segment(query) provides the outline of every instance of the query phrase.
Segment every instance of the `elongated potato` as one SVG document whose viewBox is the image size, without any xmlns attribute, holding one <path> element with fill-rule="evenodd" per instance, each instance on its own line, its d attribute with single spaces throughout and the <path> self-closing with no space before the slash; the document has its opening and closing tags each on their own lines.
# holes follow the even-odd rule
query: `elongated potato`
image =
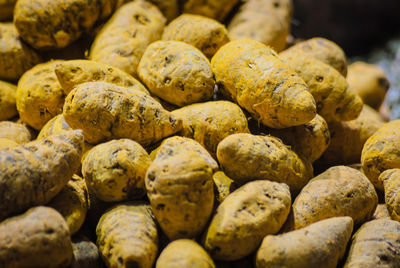
<svg viewBox="0 0 400 268">
<path fill-rule="evenodd" d="M 398 195 L 400 188 L 400 169 L 391 169 L 384 171 L 379 177 L 379 181 L 383 182 L 384 189 L 386 207 L 392 220 L 400 221 L 400 196 Z"/>
<path fill-rule="evenodd" d="M 156 257 L 158 249 L 158 239 L 156 222 L 154 222 L 150 207 L 146 203 L 138 203 L 118 204 L 102 216 L 96 228 L 97 240 L 97 244 L 107 267 L 136 267 L 151 268 Z"/>
<path fill-rule="evenodd" d="M 181 120 L 177 119 L 169 112 L 163 109 L 161 105 L 147 94 L 137 90 L 126 88 L 103 82 L 88 82 L 76 86 L 74 90 L 70 92 L 65 101 L 63 112 L 66 122 L 74 129 L 82 129 L 84 133 L 86 141 L 94 144 L 112 139 L 129 138 L 134 140 L 145 146 L 160 140 L 177 132 L 181 129 L 182 124 Z"/>
<path fill-rule="evenodd" d="M 391 219 L 391 217 L 387 208 L 386 204 L 378 204 L 373 216 L 372 215 L 372 220 L 383 219 Z"/>
<path fill-rule="evenodd" d="M 18 1 L 16 0 L 0 0 L 0 21 L 6 21 L 11 20 L 13 16 L 13 12 L 15 4 Z"/>
<path fill-rule="evenodd" d="M 215 205 L 218 205 L 224 201 L 228 195 L 238 188 L 238 184 L 228 177 L 225 173 L 221 171 L 218 171 L 213 174 L 214 188 L 215 201 Z"/>
<path fill-rule="evenodd" d="M 290 186 L 290 190 L 296 193 L 311 179 L 313 173 L 313 169 L 311 165 L 308 161 L 303 160 L 295 153 L 286 146 L 277 138 L 270 136 L 260 136 L 244 134 L 234 134 L 229 136 L 219 143 L 217 150 L 217 158 L 224 172 L 233 180 L 241 184 L 251 180 L 255 180 L 259 179 L 275 181 L 285 183 Z"/>
<path fill-rule="evenodd" d="M 355 225 L 359 225 L 371 218 L 375 210 L 378 203 L 378 197 L 373 186 L 367 178 L 360 172 L 352 168 L 344 166 L 337 166 L 329 169 L 311 180 L 302 190 L 296 198 L 293 204 L 293 210 L 294 228 L 299 229 L 318 221 L 333 217 L 344 216 L 348 216 L 352 217 Z"/>
<path fill-rule="evenodd" d="M 10 119 L 18 114 L 16 107 L 16 101 L 15 96 L 17 88 L 15 85 L 2 81 L 0 81 L 0 121 L 2 121 Z"/>
<path fill-rule="evenodd" d="M 285 184 L 268 181 L 254 181 L 246 184 L 229 195 L 226 198 L 219 206 L 207 230 L 204 235 L 203 243 L 204 247 L 214 259 L 223 260 L 238 260 L 252 253 L 259 245 L 264 237 L 269 234 L 273 234 L 277 233 L 284 223 L 290 211 L 291 198 L 288 186 Z"/>
<path fill-rule="evenodd" d="M 201 1 L 193 0 L 185 0 L 183 6 L 183 13 L 197 14 L 212 18 L 221 21 L 223 21 L 232 9 L 240 0 L 205 0 Z"/>
<path fill-rule="evenodd" d="M 301 78 L 286 64 L 282 62 L 274 51 L 261 43 L 254 40 L 248 39 L 233 41 L 223 46 L 214 56 L 211 61 L 211 65 L 219 88 L 225 96 L 227 95 L 250 113 L 256 120 L 261 121 L 264 125 L 275 128 L 283 128 L 305 124 L 314 118 L 316 114 L 316 107 L 314 99 L 308 90 L 307 86 Z"/>
<path fill-rule="evenodd" d="M 70 268 L 100 268 L 104 267 L 99 251 L 96 245 L 87 238 L 85 237 L 80 236 L 72 238 L 73 254 L 73 261 Z"/>
<path fill-rule="evenodd" d="M 335 218 L 326 219 L 312 224 L 304 228 L 277 236 L 269 235 L 265 237 L 257 253 L 256 260 L 256 268 L 278 268 L 282 267 L 301 268 L 336 268 L 339 260 L 343 258 L 346 251 L 346 247 L 352 233 L 353 227 L 353 221 L 351 217 L 333 217 Z"/>
<path fill-rule="evenodd" d="M 33 138 L 31 133 L 27 127 L 25 125 L 8 121 L 4 121 L 0 122 L 0 138 L 3 138 L 11 140 L 19 144 L 23 144 L 28 142 L 32 140 Z"/>
</svg>

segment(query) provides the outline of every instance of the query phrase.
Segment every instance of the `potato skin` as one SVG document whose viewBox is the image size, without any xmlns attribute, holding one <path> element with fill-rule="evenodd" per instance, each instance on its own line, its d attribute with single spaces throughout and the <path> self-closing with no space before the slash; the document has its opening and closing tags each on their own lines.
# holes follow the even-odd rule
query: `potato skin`
<svg viewBox="0 0 400 268">
<path fill-rule="evenodd" d="M 16 107 L 16 101 L 15 96 L 17 87 L 14 85 L 7 82 L 1 81 L 0 82 L 0 121 L 2 121 L 10 119 L 18 114 Z"/>
<path fill-rule="evenodd" d="M 290 211 L 291 199 L 289 188 L 286 184 L 263 180 L 265 181 L 254 181 L 246 184 L 227 196 L 225 200 L 220 204 L 203 238 L 203 245 L 213 258 L 219 260 L 238 260 L 250 254 L 258 247 L 265 235 L 277 233 L 284 223 Z"/>
<path fill-rule="evenodd" d="M 391 217 L 387 208 L 386 204 L 378 204 L 373 216 L 372 215 L 372 220 L 383 219 L 391 219 Z"/>
<path fill-rule="evenodd" d="M 218 52 L 214 55 L 211 61 L 211 65 L 219 88 L 225 96 L 227 95 L 245 109 L 257 120 L 267 126 L 275 128 L 283 128 L 305 124 L 314 118 L 316 114 L 316 109 L 315 102 L 312 96 L 308 91 L 308 87 L 300 77 L 286 64 L 282 62 L 274 51 L 263 44 L 251 39 L 232 41 L 220 48 Z"/>
<path fill-rule="evenodd" d="M 392 220 L 400 221 L 400 197 L 398 194 L 400 186 L 400 169 L 391 169 L 384 171 L 379 177 L 379 181 L 383 182 L 384 189 L 386 207 Z"/>
<path fill-rule="evenodd" d="M 40 140 L 35 141 L 9 149 L 4 149 L 0 151 L 0 220 L 14 214 L 19 213 L 33 206 L 45 204 L 57 195 L 68 181 L 70 180 L 73 174 L 77 172 L 80 165 L 80 158 L 83 142 L 83 134 L 79 131 L 70 131 L 60 135 L 56 135 Z"/>
<path fill-rule="evenodd" d="M 236 183 L 231 179 L 222 171 L 218 171 L 213 174 L 214 188 L 215 201 L 215 205 L 218 205 L 224 201 L 228 195 L 238 188 L 238 184 Z"/>
<path fill-rule="evenodd" d="M 0 138 L 0 150 L 2 149 L 6 149 L 10 148 L 17 147 L 19 144 L 12 140 L 5 138 Z"/>
<path fill-rule="evenodd" d="M 69 230 L 65 221 L 61 215 L 54 209 L 47 207 L 40 206 L 31 208 L 23 214 L 18 216 L 12 217 L 0 223 L 0 266 L 12 268 L 21 267 L 50 267 L 68 267 L 72 261 L 73 253 Z"/>
<path fill-rule="evenodd" d="M 72 130 L 72 128 L 67 124 L 63 115 L 64 114 L 58 114 L 47 122 L 40 131 L 36 139 L 40 139 L 45 138 L 49 136 L 57 134 L 61 134 L 62 132 Z"/>
<path fill-rule="evenodd" d="M 270 136 L 259 136 L 242 133 L 238 134 L 234 134 L 229 136 L 219 143 L 217 150 L 217 157 L 223 171 L 233 180 L 241 184 L 251 180 L 269 180 L 288 184 L 292 192 L 299 192 L 304 185 L 311 179 L 313 173 L 313 169 L 311 165 L 308 161 L 302 159 L 285 145 L 277 138 Z"/>
<path fill-rule="evenodd" d="M 221 21 L 223 21 L 232 9 L 240 0 L 205 0 L 201 1 L 195 0 L 185 0 L 185 2 L 183 5 L 183 12 L 186 13 L 202 15 L 208 17 Z"/>
<path fill-rule="evenodd" d="M 148 2 L 150 2 L 154 5 L 158 7 L 158 8 L 163 14 L 168 21 L 171 21 L 179 15 L 179 6 L 178 1 L 181 1 L 179 0 L 148 0 Z M 133 0 L 117 0 L 117 7 L 119 7 L 127 3 L 127 2 L 131 2 Z"/>
<path fill-rule="evenodd" d="M 333 217 L 344 216 L 348 216 L 352 217 L 355 225 L 359 225 L 371 218 L 375 210 L 378 203 L 378 197 L 373 186 L 367 178 L 360 172 L 352 168 L 344 166 L 336 166 L 329 169 L 311 180 L 302 190 L 296 198 L 293 204 L 293 210 L 294 228 L 299 229 L 318 221 Z"/>
<path fill-rule="evenodd" d="M 72 240 L 73 253 L 74 257 L 70 268 L 103 268 L 104 266 L 98 249 L 96 245 L 87 238 L 83 236 L 75 236 Z"/>
<path fill-rule="evenodd" d="M 314 223 L 304 228 L 277 236 L 269 235 L 265 237 L 257 253 L 256 260 L 256 268 L 278 268 L 282 267 L 301 268 L 317 268 L 321 267 L 332 268 L 336 268 L 339 260 L 342 259 L 346 251 L 346 246 L 351 236 L 353 228 L 353 221 L 351 217 L 334 217 Z"/>
<path fill-rule="evenodd" d="M 104 261 L 108 267 L 136 267 L 151 268 L 156 257 L 158 249 L 158 240 L 157 227 L 155 222 L 149 205 L 141 202 L 121 204 L 116 206 L 104 213 L 99 222 L 96 229 L 97 239 L 97 244 L 102 255 Z"/>
<path fill-rule="evenodd" d="M 82 129 L 84 133 L 86 141 L 90 143 L 95 144 L 113 139 L 126 138 L 132 139 L 138 142 L 143 146 L 149 145 L 179 131 L 182 126 L 181 120 L 177 119 L 169 112 L 163 109 L 161 105 L 147 94 L 130 88 L 126 88 L 103 82 L 88 82 L 76 86 L 68 95 L 65 101 L 63 112 L 66 122 L 74 129 Z"/>
<path fill-rule="evenodd" d="M 25 125 L 8 121 L 4 121 L 0 122 L 0 138 L 3 138 L 11 140 L 19 144 L 23 144 L 28 142 L 32 140 L 33 138 L 31 133 L 27 127 Z"/>
</svg>

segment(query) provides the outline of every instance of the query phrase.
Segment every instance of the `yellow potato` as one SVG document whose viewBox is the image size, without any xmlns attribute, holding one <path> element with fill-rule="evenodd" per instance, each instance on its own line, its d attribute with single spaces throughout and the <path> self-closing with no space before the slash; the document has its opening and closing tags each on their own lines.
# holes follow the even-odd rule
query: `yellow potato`
<svg viewBox="0 0 400 268">
<path fill-rule="evenodd" d="M 28 142 L 32 140 L 33 138 L 31 133 L 27 127 L 25 125 L 8 121 L 4 121 L 0 122 L 0 138 L 2 138 L 14 141 L 18 144 L 23 144 Z"/>
<path fill-rule="evenodd" d="M 15 85 L 2 81 L 0 81 L 0 121 L 2 121 L 10 119 L 18 114 L 16 107 L 16 101 L 15 96 L 17 88 Z"/>
</svg>

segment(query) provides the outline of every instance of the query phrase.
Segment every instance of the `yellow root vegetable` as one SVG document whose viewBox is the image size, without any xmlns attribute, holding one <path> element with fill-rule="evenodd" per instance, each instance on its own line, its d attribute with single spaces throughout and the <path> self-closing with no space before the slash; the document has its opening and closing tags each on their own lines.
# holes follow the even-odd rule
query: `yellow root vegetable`
<svg viewBox="0 0 400 268">
<path fill-rule="evenodd" d="M 147 0 L 159 8 L 160 10 L 167 19 L 169 21 L 170 21 L 177 17 L 179 13 L 179 6 L 178 1 L 181 1 L 179 0 Z M 133 0 L 117 0 L 117 7 L 119 7 L 127 3 L 127 2 L 131 2 Z"/>
<path fill-rule="evenodd" d="M 379 180 L 383 183 L 385 196 L 385 200 L 386 206 L 390 216 L 392 220 L 400 221 L 400 198 L 399 194 L 400 186 L 400 169 L 390 169 L 385 171 L 379 176 Z"/>
<path fill-rule="evenodd" d="M 238 188 L 238 185 L 223 172 L 222 171 L 218 171 L 213 174 L 214 187 L 215 202 L 217 206 L 218 205 L 224 201 L 228 195 Z"/>
<path fill-rule="evenodd" d="M 391 219 L 391 217 L 387 208 L 386 204 L 378 204 L 373 216 L 372 215 L 372 220 L 383 219 Z"/>
<path fill-rule="evenodd" d="M 0 121 L 2 121 L 10 119 L 18 114 L 16 107 L 16 100 L 15 96 L 17 88 L 15 85 L 2 81 L 0 81 Z"/>
<path fill-rule="evenodd" d="M 0 138 L 8 139 L 13 141 L 17 143 L 18 144 L 23 144 L 28 142 L 32 140 L 33 138 L 31 133 L 27 127 L 25 125 L 8 121 L 3 121 L 1 122 L 0 123 Z"/>
<path fill-rule="evenodd" d="M 202 15 L 208 17 L 221 21 L 223 21 L 231 10 L 240 0 L 205 0 L 201 1 L 193 0 L 186 0 L 183 6 L 183 12 L 186 13 Z"/>
<path fill-rule="evenodd" d="M 12 140 L 5 138 L 0 138 L 0 150 L 2 149 L 6 149 L 10 148 L 17 147 L 19 144 Z"/>
</svg>

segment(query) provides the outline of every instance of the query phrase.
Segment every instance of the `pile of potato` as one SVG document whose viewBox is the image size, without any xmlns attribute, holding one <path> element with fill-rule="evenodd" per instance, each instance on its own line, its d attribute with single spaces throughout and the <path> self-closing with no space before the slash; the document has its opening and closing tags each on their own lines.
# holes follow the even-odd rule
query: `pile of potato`
<svg viewBox="0 0 400 268">
<path fill-rule="evenodd" d="M 400 267 L 400 120 L 389 122 L 378 112 L 389 86 L 386 76 L 377 66 L 359 62 L 347 66 L 344 51 L 333 42 L 319 37 L 289 43 L 292 0 L 203 1 L 153 0 L 0 0 L 0 44 L 0 132 L 0 267 L 267 267 Z"/>
</svg>

